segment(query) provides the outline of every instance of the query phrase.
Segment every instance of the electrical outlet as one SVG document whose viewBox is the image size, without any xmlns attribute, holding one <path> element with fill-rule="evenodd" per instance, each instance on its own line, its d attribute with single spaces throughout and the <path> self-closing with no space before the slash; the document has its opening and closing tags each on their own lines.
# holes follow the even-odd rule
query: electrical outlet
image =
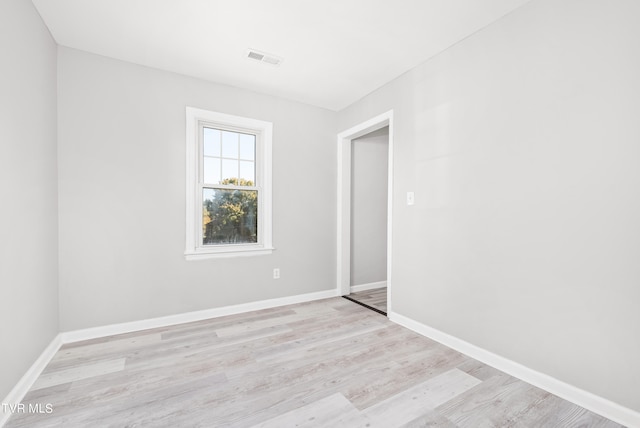
<svg viewBox="0 0 640 428">
<path fill-rule="evenodd" d="M 280 277 L 280 269 L 278 268 L 274 268 L 273 271 L 273 279 L 279 279 Z"/>
</svg>

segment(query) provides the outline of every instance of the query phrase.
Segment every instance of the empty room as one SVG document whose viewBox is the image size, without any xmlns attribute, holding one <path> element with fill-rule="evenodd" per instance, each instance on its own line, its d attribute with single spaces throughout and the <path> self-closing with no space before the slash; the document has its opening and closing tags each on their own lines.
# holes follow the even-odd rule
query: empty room
<svg viewBox="0 0 640 428">
<path fill-rule="evenodd" d="M 640 2 L 636 0 L 183 0 L 1 0 L 0 19 L 0 427 L 640 427 Z"/>
</svg>

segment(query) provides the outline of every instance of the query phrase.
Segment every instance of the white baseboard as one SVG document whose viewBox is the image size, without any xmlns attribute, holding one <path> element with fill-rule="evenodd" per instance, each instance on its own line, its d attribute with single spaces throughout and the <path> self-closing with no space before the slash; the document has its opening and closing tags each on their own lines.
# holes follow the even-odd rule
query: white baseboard
<svg viewBox="0 0 640 428">
<path fill-rule="evenodd" d="M 59 333 L 50 343 L 18 382 L 1 403 L 13 404 L 17 404 L 21 402 L 34 383 L 52 358 L 59 349 L 63 342 Z M 11 416 L 11 412 L 5 412 L 0 408 L 0 427 L 4 426 Z"/>
<path fill-rule="evenodd" d="M 387 281 L 379 281 L 381 282 L 368 283 L 366 284 L 354 285 L 350 287 L 350 291 L 351 293 L 364 291 L 381 288 L 387 287 Z"/>
<path fill-rule="evenodd" d="M 155 318 L 109 325 L 65 332 L 61 333 L 63 343 L 69 343 L 138 331 L 203 320 L 213 318 L 288 305 L 334 297 L 338 295 L 335 289 L 330 290 L 259 301 L 223 307 L 185 313 Z"/>
<path fill-rule="evenodd" d="M 547 375 L 513 361 L 431 327 L 394 312 L 389 312 L 388 317 L 392 321 L 475 359 L 571 402 L 620 424 L 630 427 L 640 427 L 640 413 Z"/>
</svg>

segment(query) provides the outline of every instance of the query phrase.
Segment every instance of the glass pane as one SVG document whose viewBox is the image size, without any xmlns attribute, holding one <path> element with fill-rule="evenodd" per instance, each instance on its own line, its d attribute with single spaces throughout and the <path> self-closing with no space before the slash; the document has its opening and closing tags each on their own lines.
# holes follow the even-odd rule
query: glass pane
<svg viewBox="0 0 640 428">
<path fill-rule="evenodd" d="M 237 179 L 239 174 L 238 171 L 238 161 L 234 160 L 222 159 L 222 176 L 223 184 L 237 184 Z M 231 179 L 234 180 L 227 181 Z"/>
<path fill-rule="evenodd" d="M 236 190 L 212 189 L 204 188 L 203 193 L 203 245 L 218 245 L 252 243 L 257 243 L 257 190 Z"/>
<path fill-rule="evenodd" d="M 246 160 L 255 160 L 255 136 L 246 134 L 240 134 L 240 158 Z"/>
<path fill-rule="evenodd" d="M 240 174 L 239 178 L 241 179 L 241 185 L 251 186 L 255 185 L 255 171 L 254 162 L 244 161 L 240 161 Z"/>
<path fill-rule="evenodd" d="M 222 132 L 216 129 L 208 128 L 204 128 L 204 146 L 203 151 L 205 156 L 220 156 L 221 145 L 220 134 Z"/>
<path fill-rule="evenodd" d="M 229 158 L 238 158 L 238 146 L 239 134 L 234 132 L 222 131 L 222 156 Z"/>
<path fill-rule="evenodd" d="M 218 184 L 220 181 L 221 168 L 220 163 L 220 158 L 215 158 L 205 157 L 203 161 L 203 179 L 204 183 L 214 184 Z"/>
</svg>

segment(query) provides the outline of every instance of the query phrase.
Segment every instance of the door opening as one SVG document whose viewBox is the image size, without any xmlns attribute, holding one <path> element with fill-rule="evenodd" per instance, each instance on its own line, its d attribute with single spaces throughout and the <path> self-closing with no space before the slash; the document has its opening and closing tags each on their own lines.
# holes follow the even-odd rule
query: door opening
<svg viewBox="0 0 640 428">
<path fill-rule="evenodd" d="M 391 309 L 391 271 L 392 263 L 391 250 L 392 222 L 393 112 L 390 111 L 338 134 L 338 207 L 337 290 L 339 294 L 382 313 L 389 313 Z"/>
<path fill-rule="evenodd" d="M 351 141 L 351 200 L 350 253 L 350 299 L 386 315 L 387 249 L 386 235 L 387 221 L 388 179 L 387 175 L 388 165 L 388 134 L 389 126 L 381 128 Z"/>
</svg>

